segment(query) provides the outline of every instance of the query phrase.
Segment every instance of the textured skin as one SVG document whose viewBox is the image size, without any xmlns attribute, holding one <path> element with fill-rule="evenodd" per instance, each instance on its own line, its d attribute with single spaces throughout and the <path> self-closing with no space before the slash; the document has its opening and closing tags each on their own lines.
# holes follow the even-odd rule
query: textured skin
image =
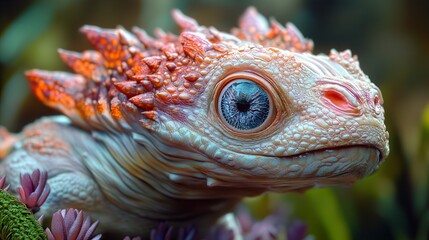
<svg viewBox="0 0 429 240">
<path fill-rule="evenodd" d="M 284 27 L 274 21 L 269 22 L 250 7 L 240 20 L 239 27 L 228 34 L 211 27 L 199 26 L 196 21 L 183 15 L 178 11 L 173 11 L 173 17 L 182 31 L 179 36 L 157 30 L 155 38 L 149 37 L 143 30 L 136 28 L 130 33 L 121 28 L 108 30 L 86 25 L 81 30 L 95 49 L 79 53 L 59 50 L 61 58 L 75 73 L 69 73 L 34 70 L 28 71 L 26 75 L 36 96 L 47 105 L 60 111 L 67 117 L 46 118 L 30 125 L 19 135 L 7 142 L 14 147 L 1 164 L 0 173 L 7 175 L 13 185 L 17 184 L 20 172 L 31 172 L 35 167 L 49 171 L 51 194 L 42 208 L 42 213 L 52 213 L 59 208 L 73 207 L 85 210 L 100 220 L 100 229 L 129 234 L 145 234 L 160 221 L 168 221 L 178 225 L 192 222 L 205 229 L 231 210 L 242 197 L 257 195 L 267 191 L 285 192 L 300 191 L 316 186 L 333 184 L 350 183 L 375 171 L 388 154 L 388 134 L 385 127 L 381 93 L 361 70 L 357 59 L 350 51 L 338 52 L 334 50 L 328 55 L 314 55 L 312 42 L 304 38 L 291 23 Z M 269 119 L 262 127 L 243 132 L 230 127 L 222 118 L 217 107 L 220 91 L 230 81 L 243 78 L 257 83 L 267 91 L 272 103 Z"/>
</svg>

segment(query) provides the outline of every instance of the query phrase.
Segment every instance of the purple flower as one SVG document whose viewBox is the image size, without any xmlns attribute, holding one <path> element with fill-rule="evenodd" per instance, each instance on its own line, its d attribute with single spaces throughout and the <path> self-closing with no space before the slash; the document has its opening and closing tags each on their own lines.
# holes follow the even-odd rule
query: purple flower
<svg viewBox="0 0 429 240">
<path fill-rule="evenodd" d="M 195 227 L 191 225 L 186 227 L 187 228 L 180 228 L 178 233 L 177 238 L 173 238 L 173 226 L 170 225 L 164 222 L 161 222 L 158 226 L 158 227 L 151 230 L 150 240 L 169 240 L 173 239 L 182 240 L 196 240 L 197 238 L 197 231 Z"/>
<path fill-rule="evenodd" d="M 184 228 L 180 228 L 177 240 L 196 240 L 198 238 L 197 235 L 197 229 L 192 225 L 188 225 L 188 226 Z"/>
<path fill-rule="evenodd" d="M 150 237 L 151 240 L 164 240 L 171 239 L 172 237 L 172 233 L 173 227 L 167 224 L 168 223 L 161 222 L 158 226 L 157 228 L 151 230 Z"/>
<path fill-rule="evenodd" d="M 233 233 L 232 229 L 228 229 L 226 226 L 222 225 L 217 225 L 219 226 L 215 226 L 214 229 L 212 229 L 206 237 L 205 239 L 208 240 L 220 240 L 218 239 L 227 240 L 234 240 L 234 231 Z"/>
<path fill-rule="evenodd" d="M 246 240 L 273 240 L 278 239 L 279 236 L 281 232 L 282 228 L 278 223 L 276 217 L 269 215 L 271 216 L 267 216 L 264 220 L 257 222 L 254 223 L 251 228 L 249 232 L 245 237 Z"/>
<path fill-rule="evenodd" d="M 67 210 L 60 210 L 53 214 L 51 225 L 51 229 L 47 228 L 45 230 L 48 240 L 89 240 L 87 239 L 97 240 L 101 238 L 101 234 L 94 237 L 92 236 L 99 222 L 97 221 L 91 224 L 91 220 L 90 217 L 85 217 L 83 211 L 71 208 Z"/>
<path fill-rule="evenodd" d="M 44 203 L 50 192 L 50 188 L 47 184 L 47 172 L 42 172 L 38 169 L 35 169 L 32 174 L 24 174 L 20 176 L 21 183 L 21 187 L 18 188 L 19 198 L 20 201 L 23 202 L 32 213 L 36 213 L 40 210 L 40 206 Z"/>
<path fill-rule="evenodd" d="M 138 236 L 134 237 L 130 238 L 132 237 L 127 236 L 122 240 L 142 240 L 142 238 Z"/>
<path fill-rule="evenodd" d="M 252 218 L 247 210 L 243 210 L 238 213 L 238 219 L 240 223 L 241 229 L 243 235 L 245 240 L 267 240 L 283 238 L 286 236 L 288 240 L 301 240 L 305 239 L 307 232 L 307 225 L 303 222 L 294 220 L 286 232 L 287 214 L 286 209 L 280 207 L 267 216 L 261 221 L 256 221 Z"/>
<path fill-rule="evenodd" d="M 7 191 L 9 189 L 10 185 L 7 185 L 5 188 L 4 186 L 6 179 L 6 177 L 4 176 L 0 178 L 0 189 L 5 190 L 3 191 Z"/>
<path fill-rule="evenodd" d="M 304 222 L 297 220 L 295 220 L 291 225 L 287 233 L 287 239 L 290 240 L 301 240 L 305 239 L 307 231 L 307 226 Z"/>
</svg>

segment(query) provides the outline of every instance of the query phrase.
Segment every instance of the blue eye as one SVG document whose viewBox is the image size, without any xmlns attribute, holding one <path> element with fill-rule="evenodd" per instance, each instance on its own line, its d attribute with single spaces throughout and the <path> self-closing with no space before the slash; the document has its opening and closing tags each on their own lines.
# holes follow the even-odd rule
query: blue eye
<svg viewBox="0 0 429 240">
<path fill-rule="evenodd" d="M 251 130 L 260 126 L 266 121 L 270 113 L 270 99 L 265 89 L 258 84 L 252 81 L 243 79 L 238 79 L 225 86 L 219 97 L 219 111 L 227 123 L 233 127 L 240 130 Z"/>
</svg>

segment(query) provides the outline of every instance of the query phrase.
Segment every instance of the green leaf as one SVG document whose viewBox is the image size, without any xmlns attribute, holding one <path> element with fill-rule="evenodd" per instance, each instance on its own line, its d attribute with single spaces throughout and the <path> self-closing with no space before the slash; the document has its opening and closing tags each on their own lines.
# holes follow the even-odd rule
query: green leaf
<svg viewBox="0 0 429 240">
<path fill-rule="evenodd" d="M 39 222 L 35 219 L 33 214 L 29 211 L 23 203 L 22 203 L 15 197 L 6 191 L 0 189 L 0 239 L 8 240 L 23 239 L 31 239 L 38 240 L 47 239 L 45 232 Z"/>
<path fill-rule="evenodd" d="M 327 239 L 336 240 L 346 240 L 351 239 L 351 235 L 344 216 L 340 208 L 340 205 L 336 196 L 332 189 L 314 189 L 306 192 L 305 194 L 310 204 L 315 216 L 321 222 L 319 223 L 323 225 L 323 229 L 326 231 Z"/>
</svg>

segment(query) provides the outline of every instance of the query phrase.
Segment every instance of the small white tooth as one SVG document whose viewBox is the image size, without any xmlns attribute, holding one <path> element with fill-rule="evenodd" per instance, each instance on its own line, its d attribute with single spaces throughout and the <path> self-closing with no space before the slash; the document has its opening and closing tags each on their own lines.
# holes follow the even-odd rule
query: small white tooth
<svg viewBox="0 0 429 240">
<path fill-rule="evenodd" d="M 209 187 L 213 187 L 217 185 L 218 181 L 215 180 L 215 179 L 208 177 L 207 178 L 207 186 Z"/>
<path fill-rule="evenodd" d="M 171 173 L 169 173 L 169 179 L 174 182 L 178 182 L 183 179 L 183 177 L 179 175 Z"/>
</svg>

